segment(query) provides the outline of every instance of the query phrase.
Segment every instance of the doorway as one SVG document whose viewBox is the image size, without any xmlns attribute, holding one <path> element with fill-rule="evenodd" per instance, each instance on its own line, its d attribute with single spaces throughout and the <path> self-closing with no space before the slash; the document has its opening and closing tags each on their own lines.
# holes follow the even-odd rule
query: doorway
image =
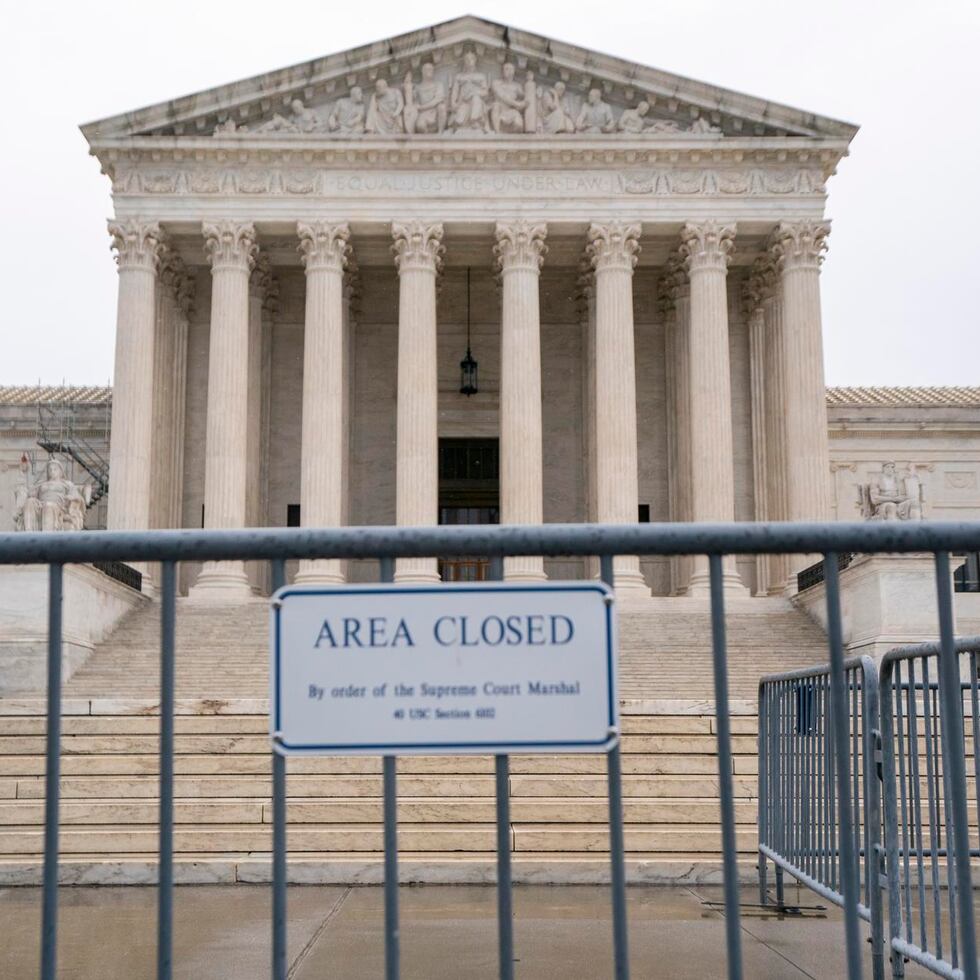
<svg viewBox="0 0 980 980">
<path fill-rule="evenodd" d="M 499 524 L 499 441 L 495 438 L 441 438 L 439 442 L 439 525 Z M 489 572 L 489 559 L 485 556 L 468 556 L 439 559 L 439 572 L 443 581 L 454 582 L 485 581 Z"/>
</svg>

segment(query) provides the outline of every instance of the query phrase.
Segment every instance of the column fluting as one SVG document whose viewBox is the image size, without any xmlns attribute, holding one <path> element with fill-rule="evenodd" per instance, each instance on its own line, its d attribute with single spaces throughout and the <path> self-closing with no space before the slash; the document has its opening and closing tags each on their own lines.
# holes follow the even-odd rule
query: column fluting
<svg viewBox="0 0 980 980">
<path fill-rule="evenodd" d="M 689 355 L 691 414 L 691 518 L 695 521 L 734 521 L 734 480 L 730 366 L 728 324 L 727 268 L 736 229 L 709 221 L 701 224 L 688 224 L 683 228 L 681 249 L 690 281 L 690 350 Z M 707 556 L 696 556 L 688 592 L 704 594 L 709 585 Z M 725 591 L 746 592 L 730 555 L 724 562 Z"/>
<path fill-rule="evenodd" d="M 539 279 L 541 266 L 546 250 L 547 225 L 534 224 L 521 220 L 497 224 L 495 254 L 502 282 L 501 360 L 500 401 L 500 494 L 501 524 L 540 524 L 543 520 L 542 413 Z M 519 581 L 541 581 L 546 578 L 542 557 L 523 556 L 505 559 L 505 579 Z"/>
<path fill-rule="evenodd" d="M 690 441 L 690 378 L 689 355 L 690 347 L 689 324 L 690 288 L 683 261 L 679 255 L 672 255 L 660 283 L 661 308 L 665 324 L 665 372 L 667 413 L 668 481 L 669 520 L 676 522 L 689 521 L 691 472 Z M 692 568 L 691 555 L 671 556 L 671 594 L 686 595 Z"/>
<path fill-rule="evenodd" d="M 440 223 L 412 222 L 392 222 L 393 250 L 399 277 L 396 478 L 396 518 L 398 526 L 433 526 L 438 521 L 438 420 L 437 363 L 436 277 L 441 265 L 443 228 Z M 436 558 L 405 558 L 397 561 L 396 582 L 438 582 Z"/>
<path fill-rule="evenodd" d="M 157 314 L 156 304 L 157 273 L 163 250 L 162 234 L 157 223 L 132 219 L 124 221 L 111 221 L 108 226 L 119 270 L 110 459 L 111 488 L 108 504 L 108 527 L 114 530 L 145 530 L 151 526 L 151 505 L 153 426 L 154 355 Z"/>
<path fill-rule="evenodd" d="M 782 363 L 785 382 L 784 422 L 787 449 L 785 465 L 787 521 L 826 521 L 831 517 L 829 451 L 823 354 L 819 275 L 830 229 L 829 222 L 798 221 L 781 223 L 772 235 L 772 252 L 779 273 L 783 335 Z M 787 590 L 795 593 L 795 573 L 811 560 L 812 556 L 792 556 L 787 569 Z"/>
<path fill-rule="evenodd" d="M 595 351 L 596 515 L 598 522 L 621 524 L 636 523 L 638 519 L 638 461 L 632 279 L 639 251 L 640 224 L 615 222 L 593 225 L 589 227 L 587 251 L 595 274 Z M 641 573 L 638 556 L 624 555 L 614 559 L 615 586 L 618 593 L 649 596 L 649 590 Z"/>
<path fill-rule="evenodd" d="M 768 471 L 770 464 L 766 430 L 768 414 L 774 407 L 767 389 L 767 378 L 765 368 L 766 346 L 767 342 L 764 303 L 764 288 L 758 275 L 752 274 L 745 283 L 743 290 L 743 306 L 749 332 L 751 427 L 754 517 L 757 522 L 770 520 L 768 484 Z M 771 555 L 759 553 L 755 560 L 756 577 L 755 592 L 760 595 L 768 595 L 771 578 Z"/>
<path fill-rule="evenodd" d="M 212 283 L 206 425 L 204 526 L 209 529 L 245 527 L 247 514 L 249 337 L 249 277 L 254 265 L 257 249 L 253 224 L 229 220 L 203 224 L 205 247 L 212 268 Z M 242 599 L 252 594 L 242 561 L 205 562 L 191 595 L 203 599 Z"/>
<path fill-rule="evenodd" d="M 338 527 L 344 523 L 345 424 L 345 303 L 344 274 L 350 249 L 348 225 L 320 221 L 298 224 L 299 245 L 306 271 L 302 436 L 301 501 L 301 522 L 303 527 Z M 302 560 L 295 581 L 305 583 L 341 583 L 345 579 L 339 559 Z"/>
</svg>

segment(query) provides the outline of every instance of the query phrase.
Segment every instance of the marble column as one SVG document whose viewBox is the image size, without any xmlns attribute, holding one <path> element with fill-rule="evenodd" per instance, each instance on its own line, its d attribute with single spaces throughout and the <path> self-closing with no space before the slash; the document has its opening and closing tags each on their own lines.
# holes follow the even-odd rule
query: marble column
<svg viewBox="0 0 980 980">
<path fill-rule="evenodd" d="M 500 494 L 501 524 L 540 524 L 543 520 L 542 412 L 539 288 L 540 269 L 546 249 L 545 241 L 547 226 L 520 220 L 497 224 L 495 252 L 502 282 L 501 366 L 499 422 L 500 426 Z M 542 581 L 546 579 L 542 556 L 524 556 L 505 559 L 505 579 L 516 581 Z"/>
<path fill-rule="evenodd" d="M 734 520 L 734 471 L 728 319 L 727 266 L 734 243 L 735 228 L 710 221 L 700 224 L 688 224 L 683 228 L 681 249 L 690 282 L 690 337 L 689 366 L 691 410 L 690 443 L 692 469 L 691 492 L 691 519 L 697 522 L 730 522 Z M 705 594 L 710 587 L 707 556 L 695 556 L 689 588 L 689 594 Z M 724 584 L 726 592 L 745 595 L 746 591 L 737 573 L 733 556 L 726 556 L 724 563 Z"/>
<path fill-rule="evenodd" d="M 786 440 L 785 415 L 781 408 L 786 400 L 786 384 L 784 374 L 782 307 L 778 286 L 778 275 L 771 257 L 767 256 L 755 265 L 761 292 L 765 331 L 764 371 L 767 409 L 765 423 L 766 465 L 767 476 L 766 505 L 767 520 L 782 521 L 787 520 L 786 489 Z M 789 556 L 782 554 L 769 555 L 769 594 L 782 595 L 789 574 L 788 569 Z"/>
<path fill-rule="evenodd" d="M 266 447 L 263 437 L 263 419 L 269 392 L 263 381 L 265 361 L 269 353 L 267 320 L 277 305 L 278 285 L 267 256 L 258 254 L 249 281 L 248 376 L 247 446 L 246 455 L 246 527 L 261 527 L 267 523 L 263 490 L 264 454 Z M 246 563 L 246 574 L 253 592 L 260 594 L 266 590 L 269 563 L 264 561 L 251 561 Z"/>
<path fill-rule="evenodd" d="M 137 219 L 108 223 L 119 274 L 110 456 L 110 491 L 108 503 L 108 528 L 115 530 L 145 530 L 151 526 L 152 447 L 153 443 L 153 400 L 157 273 L 163 247 L 161 230 L 157 224 Z"/>
<path fill-rule="evenodd" d="M 301 524 L 305 527 L 340 527 L 344 522 L 344 460 L 347 450 L 345 435 L 345 306 L 344 273 L 350 248 L 348 225 L 323 221 L 298 224 L 299 245 L 306 271 L 306 297 L 304 343 L 301 491 Z M 301 561 L 295 582 L 330 584 L 344 582 L 340 559 L 313 559 Z"/>
<path fill-rule="evenodd" d="M 772 235 L 772 251 L 779 273 L 783 334 L 782 364 L 785 382 L 784 412 L 786 441 L 786 519 L 793 521 L 825 521 L 831 518 L 829 451 L 823 355 L 819 275 L 830 227 L 828 222 L 799 221 L 781 223 Z M 810 556 L 792 556 L 788 570 L 787 589 L 795 593 L 795 573 L 814 559 Z"/>
<path fill-rule="evenodd" d="M 583 459 L 583 475 L 585 494 L 585 514 L 587 522 L 594 524 L 597 520 L 596 438 L 595 433 L 596 402 L 595 379 L 595 280 L 591 260 L 586 254 L 582 259 L 578 270 L 576 295 L 581 327 L 583 432 L 582 437 Z M 597 556 L 589 556 L 583 562 L 585 577 L 596 579 L 600 576 L 600 564 Z"/>
<path fill-rule="evenodd" d="M 690 289 L 683 261 L 679 255 L 673 255 L 668 261 L 667 269 L 660 283 L 661 308 L 665 323 L 665 378 L 666 382 L 669 516 L 672 522 L 690 521 L 691 466 L 690 443 L 691 405 L 690 401 L 689 330 Z M 690 555 L 671 556 L 671 595 L 686 595 L 693 563 Z"/>
<path fill-rule="evenodd" d="M 638 520 L 638 462 L 632 278 L 639 251 L 640 225 L 613 221 L 607 224 L 594 224 L 589 227 L 587 251 L 595 274 L 595 350 L 596 516 L 600 523 L 635 524 Z M 649 590 L 641 573 L 638 555 L 621 555 L 614 559 L 615 590 L 622 595 L 649 596 Z"/>
<path fill-rule="evenodd" d="M 153 406 L 150 526 L 156 528 L 178 528 L 182 526 L 183 464 L 188 316 L 193 297 L 193 278 L 189 276 L 179 255 L 168 248 L 161 262 L 156 291 L 156 316 L 152 394 Z M 160 583 L 161 566 L 154 562 L 153 575 L 157 588 Z"/>
<path fill-rule="evenodd" d="M 765 362 L 767 340 L 764 305 L 764 289 L 757 275 L 750 275 L 743 288 L 743 305 L 749 333 L 751 425 L 754 519 L 759 522 L 770 520 L 768 485 L 769 458 L 766 427 L 767 414 L 777 409 L 767 389 Z M 770 587 L 771 555 L 760 554 L 755 557 L 756 580 L 755 594 L 768 595 Z"/>
<path fill-rule="evenodd" d="M 205 460 L 205 529 L 245 528 L 247 518 L 249 335 L 249 281 L 257 249 L 252 224 L 227 220 L 204 224 L 205 249 L 211 263 L 212 280 Z M 211 601 L 234 601 L 248 598 L 252 593 L 242 560 L 206 562 L 190 594 L 194 598 Z"/>
<path fill-rule="evenodd" d="M 441 264 L 443 228 L 441 224 L 412 221 L 392 224 L 393 248 L 399 279 L 396 480 L 396 518 L 398 526 L 433 526 L 438 521 L 438 424 L 437 369 L 436 278 Z M 399 582 L 438 582 L 437 560 L 433 558 L 398 559 L 395 578 Z"/>
</svg>

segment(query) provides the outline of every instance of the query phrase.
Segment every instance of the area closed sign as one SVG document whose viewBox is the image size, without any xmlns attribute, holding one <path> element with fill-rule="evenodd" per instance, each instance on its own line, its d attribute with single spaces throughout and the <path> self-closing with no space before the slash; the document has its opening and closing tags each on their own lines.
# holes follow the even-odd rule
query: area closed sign
<svg viewBox="0 0 980 980">
<path fill-rule="evenodd" d="M 286 587 L 273 596 L 271 623 L 271 724 L 274 747 L 282 753 L 381 754 L 548 752 L 601 751 L 613 742 L 618 732 L 612 595 L 604 585 L 591 583 L 480 583 L 438 586 L 382 585 L 334 587 Z"/>
</svg>

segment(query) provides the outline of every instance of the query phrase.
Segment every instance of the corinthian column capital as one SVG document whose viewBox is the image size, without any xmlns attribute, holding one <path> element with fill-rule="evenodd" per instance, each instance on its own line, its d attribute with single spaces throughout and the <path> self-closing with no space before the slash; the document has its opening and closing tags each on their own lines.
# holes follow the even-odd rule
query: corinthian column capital
<svg viewBox="0 0 980 980">
<path fill-rule="evenodd" d="M 827 248 L 827 237 L 830 231 L 830 222 L 824 221 L 803 220 L 795 222 L 781 222 L 774 231 L 770 239 L 770 251 L 780 271 L 802 268 L 819 269 Z"/>
<path fill-rule="evenodd" d="M 607 269 L 620 269 L 631 272 L 637 263 L 640 250 L 639 240 L 641 233 L 640 223 L 626 223 L 618 221 L 613 221 L 607 224 L 591 224 L 588 231 L 587 255 L 593 267 L 597 272 Z"/>
<path fill-rule="evenodd" d="M 392 222 L 393 252 L 398 273 L 411 270 L 437 272 L 441 269 L 442 257 L 445 249 L 442 244 L 443 228 L 442 223 L 428 223 L 416 220 L 404 223 Z"/>
<path fill-rule="evenodd" d="M 317 221 L 311 223 L 297 222 L 297 230 L 299 241 L 298 249 L 307 272 L 318 270 L 330 270 L 342 272 L 346 269 L 351 253 L 349 224 L 345 223 L 333 223 L 325 221 Z"/>
<path fill-rule="evenodd" d="M 684 260 L 688 274 L 707 269 L 715 269 L 726 270 L 734 247 L 735 227 L 728 225 L 721 225 L 711 220 L 698 224 L 688 223 L 682 228 L 680 253 Z"/>
<path fill-rule="evenodd" d="M 521 269 L 536 272 L 540 270 L 547 248 L 545 241 L 548 226 L 544 223 L 533 224 L 524 219 L 518 219 L 510 222 L 497 222 L 495 230 L 496 243 L 494 247 L 494 255 L 500 272 Z"/>
<path fill-rule="evenodd" d="M 213 270 L 228 269 L 239 269 L 250 273 L 254 266 L 257 250 L 255 230 L 253 224 L 226 220 L 212 223 L 204 222 L 203 227 L 205 249 Z"/>
<path fill-rule="evenodd" d="M 156 272 L 164 256 L 165 248 L 165 238 L 158 223 L 135 218 L 122 221 L 108 221 L 108 230 L 112 240 L 111 247 L 116 253 L 116 261 L 119 268 L 140 268 Z"/>
</svg>

